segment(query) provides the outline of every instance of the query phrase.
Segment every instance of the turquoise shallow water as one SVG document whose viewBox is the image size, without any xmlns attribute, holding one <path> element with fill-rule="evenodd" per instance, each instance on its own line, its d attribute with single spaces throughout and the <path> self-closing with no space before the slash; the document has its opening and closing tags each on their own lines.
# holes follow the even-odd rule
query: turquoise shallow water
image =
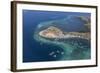
<svg viewBox="0 0 100 73">
<path fill-rule="evenodd" d="M 90 41 L 85 39 L 76 38 L 62 39 L 54 40 L 56 39 L 47 39 L 46 37 L 46 39 L 42 37 L 41 37 L 38 35 L 34 35 L 34 37 L 39 43 L 43 43 L 40 45 L 44 44 L 48 44 L 49 46 L 47 47 L 52 50 L 48 53 L 49 56 L 56 59 L 57 60 L 75 60 L 90 59 L 91 58 L 90 53 L 91 53 L 90 50 Z M 49 47 L 50 45 L 50 48 Z"/>
</svg>

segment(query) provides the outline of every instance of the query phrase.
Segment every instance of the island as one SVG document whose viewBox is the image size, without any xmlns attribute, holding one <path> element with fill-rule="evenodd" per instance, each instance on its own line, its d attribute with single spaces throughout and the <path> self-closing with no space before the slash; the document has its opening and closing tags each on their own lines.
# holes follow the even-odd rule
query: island
<svg viewBox="0 0 100 73">
<path fill-rule="evenodd" d="M 56 38 L 60 39 L 64 38 L 62 39 L 73 38 L 80 38 L 90 40 L 90 32 L 67 32 L 63 31 L 60 29 L 54 26 L 49 26 L 49 27 L 39 32 L 39 34 L 41 37 L 48 38 L 54 38 L 52 39 Z"/>
</svg>

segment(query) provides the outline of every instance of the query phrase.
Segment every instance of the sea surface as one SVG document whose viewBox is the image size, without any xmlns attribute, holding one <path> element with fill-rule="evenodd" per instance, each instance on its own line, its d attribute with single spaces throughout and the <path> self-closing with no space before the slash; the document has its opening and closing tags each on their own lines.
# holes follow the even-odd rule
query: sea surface
<svg viewBox="0 0 100 73">
<path fill-rule="evenodd" d="M 53 40 L 40 37 L 38 34 L 38 33 L 44 29 L 49 27 L 50 26 L 54 26 L 59 28 L 64 31 L 69 32 L 79 32 L 81 31 L 86 32 L 90 32 L 90 30 L 86 29 L 84 25 L 86 22 L 78 17 L 81 17 L 79 16 L 89 18 L 91 17 L 91 14 L 89 13 L 72 12 L 67 12 L 47 11 L 43 11 L 27 10 L 23 10 L 23 62 L 38 62 L 53 61 L 70 60 L 79 60 L 90 59 L 91 57 L 91 49 L 90 40 L 76 38 L 62 39 L 53 39 Z"/>
</svg>

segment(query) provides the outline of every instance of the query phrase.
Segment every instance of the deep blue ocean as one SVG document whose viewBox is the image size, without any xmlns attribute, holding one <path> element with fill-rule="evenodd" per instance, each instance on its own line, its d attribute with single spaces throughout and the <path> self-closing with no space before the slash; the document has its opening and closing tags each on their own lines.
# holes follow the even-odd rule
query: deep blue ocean
<svg viewBox="0 0 100 73">
<path fill-rule="evenodd" d="M 82 39 L 74 38 L 76 39 L 68 39 L 64 40 L 66 39 L 59 40 L 59 42 L 64 41 L 62 45 L 62 43 L 60 43 L 61 45 L 66 47 L 67 45 L 66 46 L 64 45 L 67 43 L 72 45 L 73 46 L 71 47 L 76 46 L 76 48 L 72 50 L 71 49 L 71 53 L 69 54 L 64 55 L 65 53 L 65 51 L 63 47 L 63 49 L 59 46 L 47 43 L 43 43 L 38 41 L 33 37 L 35 33 L 36 30 L 40 30 L 40 29 L 44 28 L 50 24 L 50 23 L 47 22 L 52 21 L 50 22 L 54 21 L 55 22 L 55 26 L 59 27 L 60 29 L 60 26 L 62 30 L 70 32 L 70 31 L 77 32 L 82 30 L 84 26 L 85 22 L 80 20 L 81 19 L 75 18 L 76 16 L 91 17 L 91 14 L 89 13 L 72 12 L 64 12 L 48 11 L 44 11 L 28 10 L 23 10 L 23 62 L 35 62 L 48 61 L 52 61 L 69 60 L 77 60 L 86 59 L 90 59 L 91 55 L 90 57 L 90 41 Z M 39 29 L 37 29 L 37 26 L 41 24 L 43 26 L 44 24 L 44 27 L 42 27 Z M 84 31 L 87 32 L 88 32 L 88 30 Z M 67 50 L 68 53 L 68 51 L 70 52 L 70 50 Z M 68 48 L 65 48 L 66 49 Z"/>
</svg>

